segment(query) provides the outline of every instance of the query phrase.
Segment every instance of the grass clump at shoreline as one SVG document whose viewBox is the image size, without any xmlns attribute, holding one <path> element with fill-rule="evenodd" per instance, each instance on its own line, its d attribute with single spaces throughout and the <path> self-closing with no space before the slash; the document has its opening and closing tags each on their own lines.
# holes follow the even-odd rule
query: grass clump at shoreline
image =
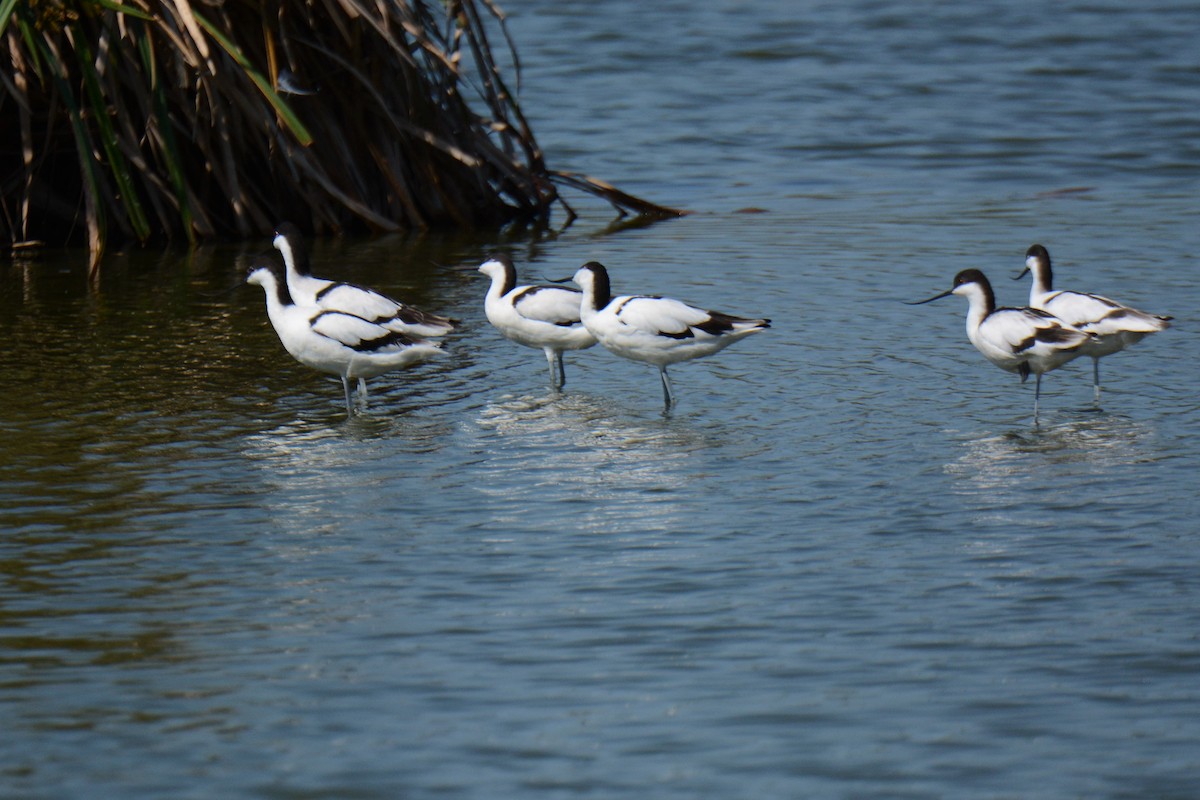
<svg viewBox="0 0 1200 800">
<path fill-rule="evenodd" d="M 520 65 L 498 6 L 490 0 L 282 0 L 0 0 L 0 39 L 10 55 L 0 75 L 0 234 L 15 247 L 32 240 L 88 244 L 94 269 L 110 242 L 190 241 L 262 235 L 284 217 L 315 231 L 392 230 L 546 223 L 555 204 L 571 219 L 575 213 L 557 190 L 562 185 L 603 197 L 623 215 L 672 216 L 680 213 L 642 200 L 587 176 L 550 169 L 496 59 L 487 31 L 500 31 L 515 73 Z"/>
</svg>

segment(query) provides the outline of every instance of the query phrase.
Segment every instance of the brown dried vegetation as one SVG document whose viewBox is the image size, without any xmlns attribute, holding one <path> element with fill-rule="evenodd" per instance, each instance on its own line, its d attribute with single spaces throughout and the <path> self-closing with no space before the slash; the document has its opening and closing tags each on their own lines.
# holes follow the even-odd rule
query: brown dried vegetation
<svg viewBox="0 0 1200 800">
<path fill-rule="evenodd" d="M 622 215 L 671 216 L 680 213 L 639 199 L 587 176 L 550 169 L 492 51 L 487 28 L 504 36 L 513 74 L 520 68 L 500 10 L 491 0 L 287 0 L 271 3 L 248 0 L 0 0 L 0 33 L 10 60 L 0 67 L 0 235 L 15 248 L 34 239 L 59 243 L 87 240 L 95 268 L 108 242 L 260 236 L 285 217 L 316 231 L 545 224 L 557 203 L 570 220 L 575 214 L 557 190 L 562 185 L 603 197 Z M 288 85 L 298 75 L 308 88 Z"/>
</svg>

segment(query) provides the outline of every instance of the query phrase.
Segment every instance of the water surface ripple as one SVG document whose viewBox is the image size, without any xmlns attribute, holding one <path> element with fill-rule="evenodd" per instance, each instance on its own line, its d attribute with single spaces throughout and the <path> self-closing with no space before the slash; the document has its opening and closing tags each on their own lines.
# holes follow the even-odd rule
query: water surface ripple
<svg viewBox="0 0 1200 800">
<path fill-rule="evenodd" d="M 115 256 L 90 289 L 75 251 L 0 262 L 0 798 L 622 797 L 1193 798 L 1200 783 L 1200 590 L 1198 377 L 1195 185 L 1200 177 L 1197 10 L 1180 3 L 950 4 L 513 1 L 504 6 L 522 57 L 521 99 L 552 165 L 595 173 L 629 190 L 697 213 L 677 221 L 611 233 L 605 206 L 574 198 L 584 217 L 565 231 L 319 241 L 315 257 L 329 275 L 367 283 L 462 321 L 441 362 L 373 381 L 370 412 L 345 420 L 339 383 L 290 361 L 267 324 L 259 289 L 237 286 L 248 260 L 268 243 Z M 616 292 L 657 292 L 735 313 L 770 316 L 774 327 L 710 359 L 672 368 L 679 408 L 663 417 L 656 371 L 595 350 L 567 355 L 567 392 L 551 393 L 542 354 L 507 343 L 483 319 L 484 278 L 460 269 L 499 249 L 512 253 L 525 278 L 560 277 L 593 258 L 610 266 Z M 1029 285 L 1011 281 L 1033 241 L 1049 246 L 1060 286 L 1096 291 L 1177 319 L 1173 328 L 1103 361 L 1103 411 L 1091 412 L 1091 364 L 1073 363 L 1045 377 L 1040 426 L 1032 423 L 1033 387 L 988 365 L 966 342 L 960 298 L 912 308 L 968 266 L 985 270 L 1004 304 L 1023 304 Z"/>
</svg>

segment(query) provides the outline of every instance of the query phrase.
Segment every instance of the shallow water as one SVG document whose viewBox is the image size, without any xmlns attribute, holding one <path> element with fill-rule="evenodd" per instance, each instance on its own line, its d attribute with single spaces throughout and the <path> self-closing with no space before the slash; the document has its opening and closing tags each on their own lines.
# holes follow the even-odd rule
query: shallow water
<svg viewBox="0 0 1200 800">
<path fill-rule="evenodd" d="M 697 213 L 651 227 L 611 232 L 606 207 L 572 195 L 584 218 L 564 231 L 317 242 L 316 264 L 463 321 L 442 362 L 373 381 L 370 411 L 347 421 L 338 383 L 293 363 L 267 325 L 259 289 L 237 285 L 250 256 L 269 244 L 116 257 L 90 290 L 77 252 L 0 264 L 0 576 L 0 797 L 57 797 L 1193 797 L 1200 768 L 1198 413 L 1195 189 L 1200 172 L 1195 10 L 1170 4 L 1005 5 L 520 2 L 504 5 L 523 59 L 522 100 L 553 166 L 590 171 L 632 192 Z M 483 277 L 458 269 L 499 248 L 511 252 L 526 278 L 562 277 L 592 258 L 610 266 L 616 292 L 652 292 L 774 320 L 773 327 L 707 360 L 672 368 L 679 407 L 664 417 L 656 371 L 594 350 L 567 356 L 567 392 L 551 393 L 543 356 L 505 341 L 482 318 Z M 1060 286 L 1097 291 L 1175 319 L 1174 327 L 1102 362 L 1103 412 L 1091 412 L 1091 365 L 1075 362 L 1044 378 L 1040 426 L 1032 422 L 1033 387 L 987 364 L 966 341 L 959 298 L 913 308 L 969 265 L 989 273 L 1002 303 L 1023 304 L 1029 284 L 1010 282 L 1032 241 L 1049 246 Z"/>
</svg>

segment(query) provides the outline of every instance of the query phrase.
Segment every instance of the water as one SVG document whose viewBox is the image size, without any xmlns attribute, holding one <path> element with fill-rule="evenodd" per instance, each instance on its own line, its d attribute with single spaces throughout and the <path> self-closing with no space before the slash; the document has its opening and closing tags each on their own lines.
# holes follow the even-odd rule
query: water
<svg viewBox="0 0 1200 800">
<path fill-rule="evenodd" d="M 346 422 L 338 383 L 291 362 L 267 325 L 258 288 L 234 288 L 249 257 L 267 244 L 114 257 L 97 289 L 88 290 L 78 252 L 0 264 L 0 575 L 0 796 L 17 798 L 774 797 L 1192 798 L 1200 776 L 1199 426 L 1195 196 L 1200 125 L 1195 8 L 1167 3 L 1005 4 L 519 2 L 505 4 L 523 60 L 522 100 L 553 166 L 584 170 L 695 215 L 650 227 L 609 233 L 605 206 L 571 195 L 584 219 L 545 236 L 407 237 L 318 243 L 317 264 L 464 321 L 444 362 L 374 381 L 371 412 Z M 673 369 L 679 408 L 664 418 L 655 370 L 594 351 L 567 356 L 568 392 L 551 394 L 543 356 L 503 341 L 482 319 L 483 277 L 451 269 L 508 247 L 527 277 L 562 277 L 590 258 L 609 265 L 617 291 L 655 291 L 776 323 L 712 359 Z M 1010 282 L 1034 240 L 1050 247 L 1060 285 L 1098 291 L 1176 319 L 1175 327 L 1102 362 L 1103 413 L 1090 413 L 1090 364 L 1073 363 L 1045 378 L 1041 426 L 1032 423 L 1032 387 L 988 365 L 965 341 L 961 299 L 912 308 L 969 265 L 986 270 L 1004 303 L 1022 303 L 1029 284 Z"/>
</svg>

